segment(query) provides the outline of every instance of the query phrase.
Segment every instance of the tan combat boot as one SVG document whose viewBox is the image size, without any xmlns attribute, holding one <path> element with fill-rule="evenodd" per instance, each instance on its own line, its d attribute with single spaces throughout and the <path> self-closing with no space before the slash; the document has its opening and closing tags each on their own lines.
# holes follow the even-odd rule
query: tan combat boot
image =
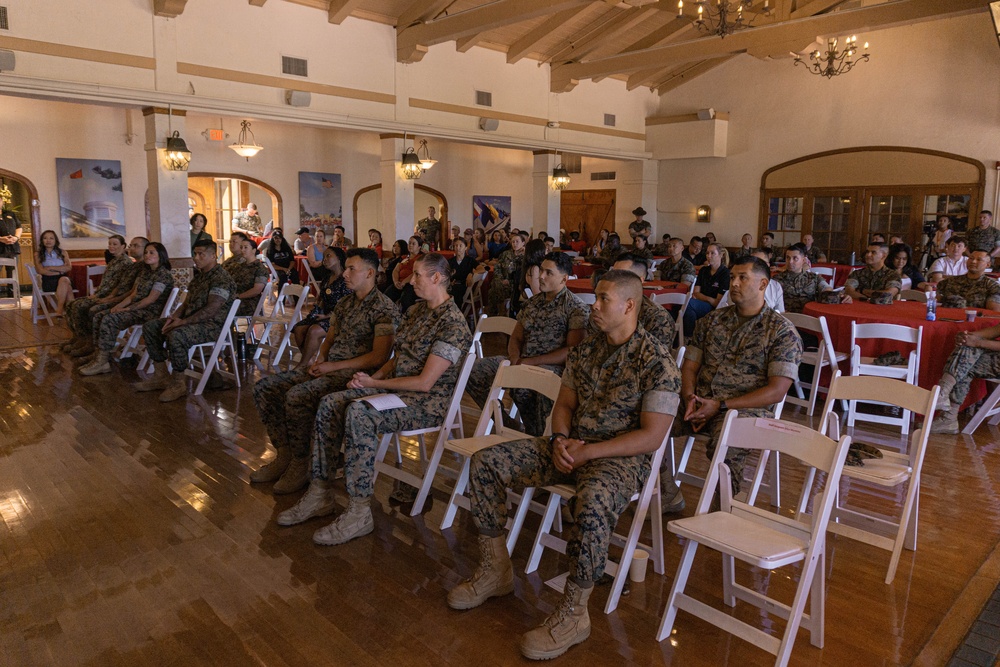
<svg viewBox="0 0 1000 667">
<path fill-rule="evenodd" d="M 593 587 L 583 588 L 567 578 L 564 597 L 554 612 L 539 626 L 523 635 L 521 641 L 521 652 L 525 657 L 535 660 L 546 660 L 560 656 L 572 646 L 584 641 L 590 636 L 591 626 L 587 605 Z"/>
<path fill-rule="evenodd" d="M 154 362 L 154 372 L 148 379 L 140 381 L 134 385 L 134 389 L 141 392 L 150 391 L 161 390 L 166 387 L 170 377 L 167 368 L 166 362 Z"/>
<path fill-rule="evenodd" d="M 460 584 L 450 591 L 447 599 L 449 607 L 458 610 L 465 610 L 480 606 L 487 598 L 502 596 L 512 593 L 514 589 L 512 567 L 504 536 L 502 534 L 496 537 L 479 535 L 480 561 L 471 579 Z"/>
<path fill-rule="evenodd" d="M 277 519 L 278 525 L 285 526 L 295 525 L 316 517 L 328 515 L 335 511 L 336 507 L 333 491 L 330 487 L 328 482 L 318 479 L 313 479 L 306 492 L 293 507 L 278 514 Z"/>
<path fill-rule="evenodd" d="M 188 392 L 187 381 L 187 376 L 182 372 L 177 372 L 172 377 L 164 390 L 159 397 L 159 401 L 164 403 L 173 401 L 187 396 Z"/>
<path fill-rule="evenodd" d="M 937 417 L 932 421 L 930 434 L 948 434 L 955 435 L 959 433 L 958 414 L 959 411 L 958 406 L 952 405 L 948 411 L 939 413 Z"/>
<path fill-rule="evenodd" d="M 92 376 L 111 372 L 110 359 L 110 353 L 99 349 L 94 360 L 90 363 L 84 366 L 80 367 L 79 371 L 81 375 L 88 376 Z"/>
<path fill-rule="evenodd" d="M 276 481 L 284 474 L 290 463 L 293 457 L 291 450 L 287 447 L 281 447 L 277 449 L 277 456 L 273 460 L 250 473 L 249 478 L 252 483 L 267 483 Z"/>
<path fill-rule="evenodd" d="M 319 545 L 330 546 L 342 544 L 352 539 L 366 535 L 372 532 L 374 528 L 374 522 L 370 506 L 371 498 L 355 498 L 351 497 L 347 510 L 332 523 L 314 533 L 313 542 Z"/>
<path fill-rule="evenodd" d="M 311 466 L 312 460 L 310 456 L 294 457 L 287 466 L 285 471 L 277 481 L 272 489 L 274 494 L 288 494 L 293 493 L 305 487 L 310 482 L 311 476 Z"/>
</svg>

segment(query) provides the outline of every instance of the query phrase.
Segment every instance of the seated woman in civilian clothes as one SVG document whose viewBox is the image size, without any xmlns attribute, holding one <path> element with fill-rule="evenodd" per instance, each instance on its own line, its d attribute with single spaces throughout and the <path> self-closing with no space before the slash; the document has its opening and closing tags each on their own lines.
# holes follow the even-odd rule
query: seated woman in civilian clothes
<svg viewBox="0 0 1000 667">
<path fill-rule="evenodd" d="M 117 304 L 108 310 L 96 314 L 93 321 L 94 346 L 97 350 L 96 357 L 91 363 L 80 368 L 81 375 L 90 376 L 111 372 L 110 357 L 120 332 L 134 325 L 141 325 L 152 319 L 159 317 L 173 287 L 174 281 L 166 248 L 158 242 L 150 242 L 145 245 L 137 277 L 130 292 Z"/>
<path fill-rule="evenodd" d="M 566 288 L 566 280 L 572 269 L 572 261 L 565 253 L 556 252 L 546 255 L 541 264 L 540 291 L 524 304 L 517 318 L 517 324 L 508 342 L 507 357 L 513 366 L 518 364 L 540 366 L 561 375 L 569 350 L 586 338 L 589 307 Z M 549 400 L 528 390 L 516 390 L 511 392 L 527 433 L 540 436 L 552 406 Z M 479 407 L 484 404 L 501 363 L 506 359 L 502 356 L 493 356 L 475 361 L 466 390 Z"/>
<path fill-rule="evenodd" d="M 294 258 L 294 253 L 292 248 L 285 239 L 281 228 L 274 228 L 266 252 L 266 256 L 273 266 L 278 275 L 278 286 L 279 291 L 287 281 L 298 282 L 298 276 L 293 266 Z"/>
<path fill-rule="evenodd" d="M 200 213 L 196 213 L 191 216 L 189 221 L 190 227 L 190 240 L 192 248 L 197 241 L 202 240 L 213 240 L 212 236 L 206 231 L 207 221 L 206 216 Z"/>
<path fill-rule="evenodd" d="M 446 259 L 437 253 L 430 253 L 417 260 L 413 273 L 413 288 L 421 300 L 406 313 L 393 345 L 394 356 L 375 373 L 357 372 L 351 380 L 347 390 L 325 396 L 320 402 L 314 425 L 312 483 L 298 504 L 278 515 L 279 525 L 291 525 L 334 512 L 335 502 L 331 485 L 331 462 L 336 460 L 342 446 L 345 451 L 345 482 L 350 499 L 348 508 L 333 523 L 313 534 L 314 543 L 333 546 L 369 533 L 375 528 L 370 506 L 374 490 L 375 458 L 381 433 L 429 427 L 440 424 L 447 411 L 463 359 L 469 351 L 472 339 L 465 317 L 448 292 L 450 273 Z M 406 406 L 380 410 L 360 398 L 386 393 L 396 394 Z"/>
<path fill-rule="evenodd" d="M 905 278 L 910 279 L 911 284 L 910 288 L 916 290 L 924 290 L 927 285 L 923 276 L 918 269 L 912 262 L 912 250 L 909 245 L 902 243 L 890 245 L 889 254 L 889 265 L 899 276 L 901 281 Z"/>
<path fill-rule="evenodd" d="M 71 268 L 71 264 L 69 258 L 61 248 L 55 232 L 47 230 L 42 233 L 36 255 L 36 269 L 40 278 L 42 291 L 56 293 L 56 309 L 54 314 L 59 317 L 63 316 L 66 306 L 74 300 L 73 287 L 68 275 Z"/>
<path fill-rule="evenodd" d="M 231 264 L 227 269 L 224 263 L 222 266 L 230 275 L 233 279 L 237 290 L 236 298 L 242 300 L 236 315 L 243 316 L 251 316 L 255 313 L 260 300 L 263 296 L 263 290 L 271 276 L 269 270 L 265 264 L 257 259 L 255 243 L 248 239 L 241 239 L 238 245 L 240 256 L 243 261 Z"/>
<path fill-rule="evenodd" d="M 320 286 L 320 293 L 313 308 L 308 315 L 293 327 L 292 335 L 296 345 L 301 350 L 301 358 L 297 368 L 304 369 L 310 367 L 312 360 L 328 332 L 330 324 L 330 316 L 338 302 L 352 292 L 343 277 L 347 256 L 342 248 L 330 246 L 324 250 L 324 268 L 327 274 L 326 278 Z"/>
<path fill-rule="evenodd" d="M 449 259 L 449 265 L 452 271 L 451 292 L 456 303 L 461 306 L 465 297 L 466 289 L 470 286 L 472 277 L 480 263 L 468 254 L 468 246 L 464 237 L 456 236 L 452 241 L 452 248 L 455 253 L 454 257 Z"/>
<path fill-rule="evenodd" d="M 313 276 L 317 282 L 323 282 L 327 275 L 327 271 L 323 265 L 324 253 L 327 246 L 326 242 L 325 233 L 320 227 L 313 234 L 313 241 L 305 250 L 304 254 Z"/>
<path fill-rule="evenodd" d="M 598 284 L 591 317 L 600 331 L 569 351 L 558 399 L 552 412 L 552 436 L 514 440 L 481 450 L 472 457 L 469 483 L 472 515 L 479 537 L 480 561 L 471 579 L 451 589 L 446 601 L 453 610 L 468 610 L 490 599 L 514 592 L 512 564 L 505 543 L 507 489 L 562 484 L 575 486 L 576 494 L 570 506 L 574 520 L 566 550 L 570 569 L 561 601 L 545 622 L 521 636 L 520 651 L 531 660 L 555 658 L 590 636 L 589 597 L 604 572 L 610 541 L 617 521 L 650 472 L 651 453 L 662 443 L 678 410 L 681 378 L 670 351 L 637 323 L 643 291 L 640 278 L 629 272 L 611 269 Z"/>
<path fill-rule="evenodd" d="M 707 265 L 702 267 L 699 272 L 691 298 L 688 303 L 683 320 L 685 338 L 693 334 L 696 321 L 711 312 L 717 306 L 725 292 L 729 290 L 730 278 L 730 270 L 722 264 L 722 247 L 718 244 L 713 244 L 708 247 L 706 254 Z"/>
<path fill-rule="evenodd" d="M 396 265 L 393 271 L 391 280 L 392 286 L 386 290 L 386 295 L 398 303 L 403 314 L 416 302 L 417 298 L 411 283 L 413 279 L 412 275 L 416 264 L 424 255 L 421 244 L 421 239 L 417 236 L 411 236 L 407 243 L 408 255 Z"/>
<path fill-rule="evenodd" d="M 398 307 L 374 287 L 379 266 L 377 255 L 372 249 L 349 249 L 342 279 L 349 294 L 337 303 L 327 321 L 329 329 L 320 349 L 319 359 L 307 368 L 299 368 L 263 377 L 254 385 L 253 398 L 261 419 L 277 452 L 276 458 L 249 475 L 252 483 L 277 481 L 272 492 L 279 494 L 296 492 L 309 482 L 311 474 L 310 438 L 319 401 L 326 395 L 346 388 L 347 383 L 356 371 L 375 371 L 388 360 L 400 319 Z"/>
</svg>

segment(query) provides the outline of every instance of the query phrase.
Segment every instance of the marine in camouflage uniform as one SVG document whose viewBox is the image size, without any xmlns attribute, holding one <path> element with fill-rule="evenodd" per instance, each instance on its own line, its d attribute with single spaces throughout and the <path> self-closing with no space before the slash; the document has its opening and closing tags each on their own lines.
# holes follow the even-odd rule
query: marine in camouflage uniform
<svg viewBox="0 0 1000 667">
<path fill-rule="evenodd" d="M 231 264 L 227 270 L 225 261 L 222 266 L 230 275 L 236 285 L 236 295 L 242 294 L 257 285 L 265 285 L 270 278 L 270 271 L 263 262 L 258 260 L 250 262 L 241 257 L 241 262 Z M 259 302 L 263 295 L 263 291 L 258 295 L 242 299 L 236 316 L 252 316 L 256 310 Z"/>
<path fill-rule="evenodd" d="M 815 301 L 819 293 L 833 289 L 822 276 L 806 270 L 796 273 L 787 270 L 783 270 L 774 275 L 772 279 L 781 285 L 783 290 L 785 308 L 787 312 L 802 313 L 805 305 L 810 302 Z"/>
<path fill-rule="evenodd" d="M 946 362 L 943 375 L 940 382 L 941 394 L 951 402 L 941 419 L 953 422 L 956 428 L 943 431 L 957 434 L 957 421 L 958 408 L 964 403 L 973 380 L 983 378 L 1000 378 L 1000 351 L 960 344 L 956 342 L 956 346 Z M 1000 334 L 1000 327 L 993 327 L 976 333 L 978 338 L 989 340 Z M 940 397 L 938 409 L 942 409 Z"/>
<path fill-rule="evenodd" d="M 141 270 L 134 284 L 136 291 L 128 308 L 119 312 L 104 311 L 95 315 L 93 322 L 95 348 L 110 353 L 114 348 L 119 332 L 135 325 L 141 325 L 154 318 L 159 317 L 173 287 L 174 281 L 171 271 L 162 265 L 154 271 L 146 264 L 137 262 Z M 153 292 L 160 293 L 155 302 L 141 309 L 133 307 Z"/>
<path fill-rule="evenodd" d="M 490 286 L 488 298 L 488 312 L 495 314 L 508 315 L 503 306 L 512 295 L 512 288 L 522 271 L 524 256 L 523 250 L 517 254 L 509 247 L 498 256 Z"/>
<path fill-rule="evenodd" d="M 663 281 L 669 281 L 683 283 L 690 285 L 695 283 L 696 279 L 696 271 L 691 261 L 686 258 L 682 257 L 675 262 L 672 258 L 668 257 L 661 262 L 657 268 L 659 279 Z"/>
<path fill-rule="evenodd" d="M 796 380 L 803 349 L 801 339 L 796 329 L 788 320 L 765 304 L 757 315 L 747 318 L 740 317 L 737 305 L 715 310 L 698 321 L 692 338 L 688 341 L 684 359 L 699 365 L 694 393 L 699 397 L 722 401 L 740 397 L 766 386 L 770 377 L 778 376 Z M 706 422 L 700 432 L 710 435 L 711 439 L 706 448 L 708 457 L 711 461 L 726 415 L 721 411 Z M 730 448 L 726 461 L 732 472 L 734 492 L 738 490 L 747 449 Z M 739 409 L 739 417 L 774 417 L 773 406 Z M 684 432 L 689 433 L 690 425 L 686 423 Z"/>
<path fill-rule="evenodd" d="M 246 264 L 246 260 L 242 255 L 236 254 L 224 260 L 221 264 L 222 268 L 228 272 L 231 276 L 239 272 L 240 266 Z"/>
<path fill-rule="evenodd" d="M 876 272 L 867 266 L 851 273 L 844 285 L 860 292 L 867 290 L 880 291 L 892 289 L 901 289 L 902 283 L 899 274 L 891 268 L 886 266 Z"/>
<path fill-rule="evenodd" d="M 216 265 L 208 271 L 198 272 L 189 285 L 181 317 L 188 318 L 207 306 L 210 296 L 217 296 L 224 299 L 224 303 L 212 317 L 203 321 L 180 326 L 163 334 L 162 329 L 168 319 L 160 318 L 147 321 L 143 326 L 143 334 L 150 357 L 155 362 L 164 362 L 169 357 L 175 375 L 187 369 L 189 348 L 196 344 L 213 342 L 217 339 L 226 320 L 236 294 L 236 286 L 230 274 L 223 269 L 221 265 Z"/>
<path fill-rule="evenodd" d="M 942 306 L 946 307 L 967 308 L 989 308 L 993 310 L 1000 310 L 1000 283 L 985 275 L 981 275 L 978 279 L 973 278 L 968 274 L 946 278 L 939 283 L 937 289 L 938 298 Z"/>
<path fill-rule="evenodd" d="M 429 243 L 440 244 L 441 219 L 427 217 L 418 221 L 416 225 L 417 233 L 423 241 Z"/>
<path fill-rule="evenodd" d="M 648 239 L 652 233 L 652 228 L 650 223 L 645 220 L 637 220 L 629 224 L 628 233 L 630 237 L 634 239 L 635 237 L 640 235 L 645 237 Z"/>
<path fill-rule="evenodd" d="M 577 491 L 570 506 L 574 519 L 567 545 L 571 575 L 577 582 L 594 582 L 603 575 L 611 535 L 619 517 L 650 472 L 651 454 L 592 459 L 569 474 L 558 471 L 553 462 L 553 446 L 545 436 L 504 443 L 479 451 L 472 457 L 470 475 L 470 500 L 475 524 L 482 535 L 501 535 L 507 516 L 507 488 L 539 487 L 562 483 L 574 485 Z M 631 338 L 619 347 L 610 346 L 604 333 L 592 336 L 570 351 L 562 381 L 563 386 L 575 392 L 578 403 L 571 420 L 569 437 L 590 443 L 603 442 L 639 428 L 641 412 L 676 415 L 679 405 L 680 375 L 668 349 L 638 325 Z"/>
<path fill-rule="evenodd" d="M 536 294 L 524 304 L 516 319 L 523 330 L 521 357 L 527 358 L 548 354 L 567 346 L 569 332 L 587 329 L 590 308 L 564 286 L 550 301 L 545 293 Z M 511 394 L 520 414 L 527 433 L 540 436 L 544 431 L 545 422 L 552 408 L 552 402 L 547 398 L 529 390 L 513 390 Z M 502 355 L 480 359 L 475 362 L 467 384 L 466 390 L 480 408 L 484 405 L 501 363 L 508 358 Z M 540 366 L 562 376 L 563 365 L 545 364 Z"/>
<path fill-rule="evenodd" d="M 969 252 L 980 250 L 989 253 L 993 253 L 1000 245 L 1000 230 L 991 225 L 984 227 L 976 225 L 976 227 L 967 231 L 965 235 L 967 246 Z"/>
<path fill-rule="evenodd" d="M 374 493 L 374 468 L 380 433 L 391 433 L 399 430 L 429 427 L 440 424 L 446 414 L 462 362 L 470 348 L 472 336 L 465 318 L 453 299 L 448 299 L 437 308 L 431 309 L 425 301 L 420 301 L 407 311 L 394 341 L 391 369 L 384 379 L 419 376 L 431 354 L 451 363 L 429 392 L 394 391 L 408 407 L 379 411 L 366 402 L 354 399 L 387 392 L 378 388 L 350 389 L 325 396 L 320 402 L 314 424 L 313 479 L 327 480 L 342 443 L 345 449 L 345 474 L 347 490 L 352 498 L 370 498 Z"/>
<path fill-rule="evenodd" d="M 310 439 L 320 400 L 326 395 L 343 390 L 357 369 L 338 370 L 316 378 L 305 369 L 295 369 L 263 377 L 253 387 L 253 399 L 274 448 L 290 447 L 294 456 L 300 459 L 309 455 Z M 399 310 L 391 300 L 374 287 L 364 299 L 357 299 L 353 295 L 338 302 L 329 318 L 331 342 L 325 361 L 335 362 L 358 358 L 372 352 L 376 338 L 396 335 L 400 320 Z M 371 373 L 378 368 L 372 368 L 360 369 Z M 332 453 L 324 453 L 323 459 L 327 460 Z"/>
<path fill-rule="evenodd" d="M 676 335 L 676 324 L 670 312 L 664 307 L 653 302 L 649 297 L 644 295 L 642 301 L 639 314 L 639 322 L 646 331 L 660 341 L 668 350 L 672 348 Z"/>
<path fill-rule="evenodd" d="M 66 323 L 76 336 L 89 337 L 93 334 L 93 318 L 96 313 L 111 308 L 114 303 L 99 303 L 100 299 L 115 296 L 123 296 L 131 289 L 136 275 L 133 266 L 133 262 L 128 253 L 124 251 L 108 263 L 100 284 L 95 291 L 94 295 L 76 299 L 67 306 Z"/>
</svg>

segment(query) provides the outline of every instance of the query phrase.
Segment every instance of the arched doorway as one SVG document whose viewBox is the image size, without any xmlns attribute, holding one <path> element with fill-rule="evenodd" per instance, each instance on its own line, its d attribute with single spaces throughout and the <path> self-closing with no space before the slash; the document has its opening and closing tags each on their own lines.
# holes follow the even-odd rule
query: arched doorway
<svg viewBox="0 0 1000 667">
<path fill-rule="evenodd" d="M 368 245 L 360 242 L 367 237 L 367 230 L 371 228 L 383 230 L 383 242 L 387 249 L 396 239 L 388 237 L 389 231 L 382 219 L 381 196 L 382 184 L 374 184 L 361 189 L 355 195 L 353 201 L 354 236 L 355 243 L 360 246 Z M 427 186 L 415 183 L 414 203 L 415 221 L 426 217 L 428 206 L 435 206 L 442 221 L 441 230 L 441 237 L 438 241 L 439 247 L 444 247 L 452 223 L 448 214 L 448 203 L 444 194 Z M 396 229 L 391 229 L 393 236 Z"/>
<path fill-rule="evenodd" d="M 204 214 L 208 220 L 208 230 L 217 241 L 228 242 L 230 235 L 232 219 L 251 202 L 256 204 L 262 221 L 265 225 L 273 221 L 274 227 L 284 227 L 282 199 L 277 190 L 265 182 L 244 175 L 223 173 L 203 173 L 193 172 L 188 174 L 188 196 L 192 214 L 196 212 Z"/>
<path fill-rule="evenodd" d="M 21 223 L 22 229 L 22 235 L 20 241 L 22 255 L 18 269 L 18 278 L 21 284 L 29 284 L 30 280 L 25 269 L 25 261 L 30 262 L 34 241 L 41 232 L 40 226 L 39 197 L 37 188 L 30 180 L 20 174 L 0 168 L 0 186 L 6 185 L 11 191 L 12 197 L 11 208 Z"/>
</svg>

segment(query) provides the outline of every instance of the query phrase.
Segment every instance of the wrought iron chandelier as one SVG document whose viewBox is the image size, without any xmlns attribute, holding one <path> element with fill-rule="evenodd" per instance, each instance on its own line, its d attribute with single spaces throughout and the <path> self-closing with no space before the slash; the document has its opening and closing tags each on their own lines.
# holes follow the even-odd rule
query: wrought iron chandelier
<svg viewBox="0 0 1000 667">
<path fill-rule="evenodd" d="M 838 50 L 838 38 L 830 38 L 825 54 L 818 49 L 809 54 L 810 62 L 806 62 L 800 54 L 792 53 L 791 55 L 795 58 L 794 65 L 803 64 L 809 73 L 829 78 L 850 72 L 858 63 L 870 60 L 870 56 L 868 52 L 869 44 L 864 42 L 864 53 L 855 61 L 855 56 L 858 50 L 856 45 L 857 35 L 846 38 L 846 48 Z"/>
<path fill-rule="evenodd" d="M 678 0 L 678 18 L 689 18 L 701 30 L 707 33 L 717 35 L 722 38 L 737 31 L 753 27 L 755 21 L 760 15 L 770 16 L 769 0 L 763 0 L 763 11 L 756 12 L 752 10 L 754 4 L 754 0 L 696 0 L 692 3 L 697 7 L 697 17 L 686 17 L 683 12 L 684 6 L 683 0 Z M 745 9 L 750 16 L 744 16 Z"/>
<path fill-rule="evenodd" d="M 257 144 L 255 137 L 250 127 L 251 123 L 244 119 L 241 124 L 241 130 L 236 143 L 230 145 L 229 147 L 240 156 L 246 158 L 248 162 L 249 159 L 259 153 L 264 148 Z M 247 135 L 248 131 L 250 135 L 250 139 L 248 143 Z"/>
</svg>

